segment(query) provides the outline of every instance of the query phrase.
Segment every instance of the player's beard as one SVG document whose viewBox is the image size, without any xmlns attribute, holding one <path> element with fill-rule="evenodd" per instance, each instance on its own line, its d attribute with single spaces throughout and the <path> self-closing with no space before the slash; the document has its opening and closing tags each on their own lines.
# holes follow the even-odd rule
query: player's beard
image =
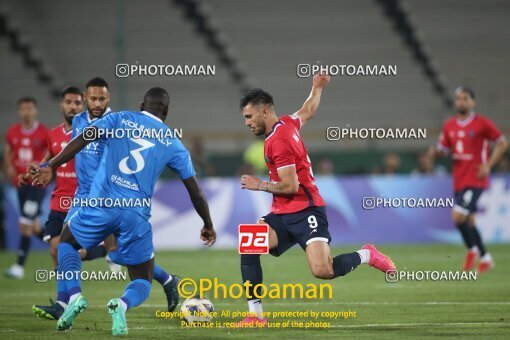
<svg viewBox="0 0 510 340">
<path fill-rule="evenodd" d="M 464 116 L 466 116 L 468 114 L 469 110 L 467 109 L 458 109 L 457 111 L 459 115 Z"/>
<path fill-rule="evenodd" d="M 74 117 L 76 114 L 76 112 L 73 112 L 75 113 L 71 115 L 68 113 L 64 114 L 64 120 L 70 125 L 72 125 L 72 121 Z"/>
<path fill-rule="evenodd" d="M 254 127 L 253 132 L 256 136 L 261 136 L 265 134 L 266 128 L 265 124 L 263 121 L 262 124 L 258 126 Z"/>
<path fill-rule="evenodd" d="M 107 105 L 106 104 L 105 108 L 101 109 L 101 111 L 99 115 L 93 114 L 92 112 L 94 111 L 89 107 L 87 107 L 88 113 L 92 116 L 94 117 L 92 118 L 98 118 L 102 117 L 105 112 L 107 107 L 109 106 Z"/>
</svg>

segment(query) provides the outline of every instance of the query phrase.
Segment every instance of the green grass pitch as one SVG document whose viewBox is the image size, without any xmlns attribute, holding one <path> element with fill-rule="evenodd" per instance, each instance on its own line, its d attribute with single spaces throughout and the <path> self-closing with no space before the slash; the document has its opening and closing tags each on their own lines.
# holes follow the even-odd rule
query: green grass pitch
<svg viewBox="0 0 510 340">
<path fill-rule="evenodd" d="M 333 300 L 264 300 L 264 311 L 356 311 L 356 318 L 326 320 L 332 327 L 325 329 L 276 328 L 266 329 L 233 329 L 229 328 L 197 329 L 182 329 L 178 319 L 162 319 L 155 316 L 157 310 L 166 310 L 166 299 L 158 283 L 154 281 L 151 295 L 144 305 L 128 312 L 129 335 L 125 338 L 142 339 L 181 338 L 242 339 L 259 337 L 261 339 L 278 338 L 384 339 L 427 338 L 449 337 L 487 339 L 510 338 L 510 270 L 508 245 L 493 245 L 489 247 L 497 265 L 492 271 L 478 277 L 475 282 L 431 281 L 387 283 L 383 273 L 364 265 L 348 275 L 328 282 L 333 285 Z M 120 296 L 127 282 L 83 282 L 82 289 L 89 302 L 89 309 L 78 318 L 72 330 L 62 333 L 55 331 L 56 322 L 37 318 L 31 311 L 32 304 L 47 304 L 49 296 L 54 298 L 55 283 L 35 283 L 34 274 L 35 269 L 52 269 L 48 252 L 33 252 L 29 255 L 25 277 L 22 281 L 0 278 L 0 338 L 81 338 L 94 339 L 111 337 L 111 320 L 105 306 L 109 299 Z M 169 271 L 191 278 L 217 278 L 224 284 L 240 283 L 239 258 L 235 250 L 218 250 L 209 249 L 201 251 L 173 251 L 157 252 L 156 262 Z M 383 246 L 379 249 L 391 256 L 399 270 L 458 270 L 463 261 L 464 250 L 461 246 L 443 245 L 407 245 L 403 246 Z M 310 275 L 303 252 L 299 249 L 293 249 L 279 258 L 264 255 L 262 261 L 265 283 L 324 283 Z M 211 299 L 217 311 L 247 311 L 246 301 L 242 299 Z M 105 262 L 101 259 L 84 263 L 83 270 L 108 270 Z M 15 253 L 1 253 L 0 258 L 1 269 L 8 267 L 14 259 Z M 355 247 L 334 248 L 332 254 L 349 251 Z M 233 321 L 228 318 L 217 318 L 221 322 Z M 286 317 L 271 322 L 292 320 Z M 292 319 L 298 321 L 308 321 L 303 319 Z"/>
</svg>

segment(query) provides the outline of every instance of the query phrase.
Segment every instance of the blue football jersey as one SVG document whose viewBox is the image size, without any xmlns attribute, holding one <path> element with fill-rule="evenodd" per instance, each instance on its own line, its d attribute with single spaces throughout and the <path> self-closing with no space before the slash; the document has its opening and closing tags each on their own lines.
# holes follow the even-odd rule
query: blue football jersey
<svg viewBox="0 0 510 340">
<path fill-rule="evenodd" d="M 93 181 L 100 164 L 105 144 L 104 139 L 99 139 L 88 144 L 85 148 L 75 155 L 75 166 L 78 182 L 78 186 L 75 195 L 78 198 L 86 198 L 88 195 Z M 101 118 L 90 119 L 88 111 L 85 111 L 75 115 L 72 122 L 73 131 L 72 134 L 72 138 L 73 138 L 81 134 L 85 128 L 91 125 L 96 121 L 112 113 L 111 109 L 108 107 L 104 114 Z"/>
<path fill-rule="evenodd" d="M 172 130 L 165 125 L 161 119 L 145 111 L 137 112 L 122 111 L 113 114 L 109 114 L 95 121 L 92 125 L 103 131 L 107 131 L 109 135 L 105 136 L 105 146 L 102 159 L 92 185 L 89 197 L 120 199 L 134 199 L 130 202 L 150 202 L 157 179 L 165 167 L 169 167 L 182 179 L 190 178 L 196 174 L 191 161 L 190 154 L 178 138 L 174 135 Z M 142 206 L 126 207 L 146 217 L 150 217 L 151 204 Z M 112 131 L 116 131 L 113 137 Z"/>
</svg>

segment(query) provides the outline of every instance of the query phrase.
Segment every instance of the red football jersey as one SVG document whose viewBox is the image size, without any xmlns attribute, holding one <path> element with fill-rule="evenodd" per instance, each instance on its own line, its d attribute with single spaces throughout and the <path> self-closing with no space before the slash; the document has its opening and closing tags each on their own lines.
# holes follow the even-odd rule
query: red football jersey
<svg viewBox="0 0 510 340">
<path fill-rule="evenodd" d="M 66 212 L 69 210 L 68 204 L 62 204 L 62 208 L 60 203 L 61 197 L 73 197 L 77 187 L 77 177 L 75 169 L 75 163 L 74 158 L 57 168 L 56 172 L 55 187 L 51 197 L 50 206 L 51 210 Z M 66 131 L 63 123 L 49 131 L 47 142 L 48 151 L 52 157 L 56 156 L 71 140 L 72 130 Z"/>
<path fill-rule="evenodd" d="M 464 120 L 460 120 L 456 117 L 452 117 L 445 122 L 437 145 L 439 149 L 452 154 L 453 166 L 454 191 L 457 192 L 467 187 L 482 188 L 488 188 L 489 178 L 478 178 L 477 174 L 479 170 L 479 165 L 487 163 L 490 155 L 490 142 L 496 142 L 503 138 L 505 138 L 491 120 L 473 112 Z"/>
<path fill-rule="evenodd" d="M 11 161 L 15 168 L 17 175 L 25 173 L 28 163 L 34 162 L 39 163 L 44 157 L 46 153 L 46 141 L 48 133 L 48 129 L 42 124 L 36 121 L 31 129 L 24 129 L 20 123 L 13 124 L 7 132 L 6 141 L 12 151 L 13 157 Z M 13 185 L 18 186 L 17 176 L 13 180 Z"/>
<path fill-rule="evenodd" d="M 277 169 L 295 165 L 299 183 L 299 190 L 296 194 L 289 196 L 273 195 L 272 208 L 272 212 L 276 214 L 286 214 L 300 211 L 311 206 L 324 206 L 325 204 L 316 185 L 306 148 L 301 138 L 299 131 L 301 127 L 301 122 L 298 114 L 281 117 L 278 122 L 274 125 L 271 132 L 266 136 L 264 148 L 264 154 L 267 167 L 269 171 L 269 180 L 276 183 L 282 180 L 278 177 Z"/>
</svg>

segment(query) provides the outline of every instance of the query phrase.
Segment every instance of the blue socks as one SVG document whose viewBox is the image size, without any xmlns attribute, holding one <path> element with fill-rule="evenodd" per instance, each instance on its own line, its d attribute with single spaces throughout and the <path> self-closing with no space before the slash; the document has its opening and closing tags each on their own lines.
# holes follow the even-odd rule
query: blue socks
<svg viewBox="0 0 510 340">
<path fill-rule="evenodd" d="M 127 286 L 121 300 L 125 303 L 127 307 L 126 311 L 133 307 L 138 306 L 144 302 L 148 297 L 150 293 L 151 287 L 151 283 L 144 279 L 136 279 L 131 282 Z"/>
<path fill-rule="evenodd" d="M 170 275 L 162 268 L 156 264 L 154 264 L 154 279 L 160 283 L 162 285 L 163 285 L 167 282 L 170 277 Z"/>
<path fill-rule="evenodd" d="M 80 281 L 80 276 L 82 262 L 80 257 L 78 251 L 73 248 L 70 244 L 66 243 L 59 243 L 58 248 L 58 267 L 60 272 L 64 279 L 65 286 L 67 290 L 67 294 L 70 296 L 81 292 Z"/>
<path fill-rule="evenodd" d="M 57 274 L 57 301 L 59 301 L 67 304 L 69 301 L 69 295 L 67 292 L 65 281 L 59 278 L 59 274 L 58 276 Z M 58 273 L 60 270 L 58 266 L 56 269 L 55 267 L 55 271 L 58 275 Z"/>
</svg>

